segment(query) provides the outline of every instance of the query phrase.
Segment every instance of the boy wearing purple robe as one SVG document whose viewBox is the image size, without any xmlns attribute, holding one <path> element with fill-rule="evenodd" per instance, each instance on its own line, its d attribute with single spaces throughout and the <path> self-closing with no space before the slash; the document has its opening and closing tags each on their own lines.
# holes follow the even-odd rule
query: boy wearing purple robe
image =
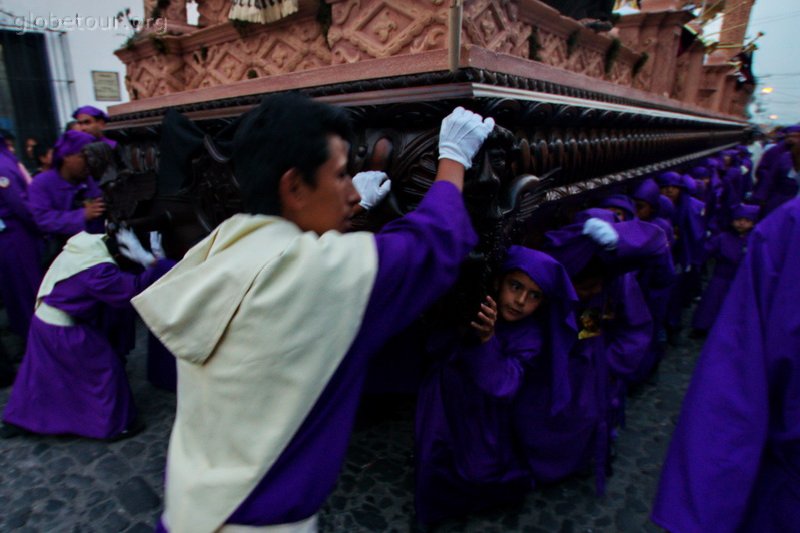
<svg viewBox="0 0 800 533">
<path fill-rule="evenodd" d="M 89 173 L 86 157 L 82 152 L 83 147 L 97 140 L 86 132 L 68 131 L 59 138 L 54 146 L 53 161 L 55 167 L 38 175 L 29 188 L 29 205 L 35 221 L 41 231 L 52 236 L 61 243 L 78 232 L 103 233 L 103 215 L 105 208 L 101 191 Z"/>
<path fill-rule="evenodd" d="M 23 339 L 27 338 L 29 326 L 37 290 L 43 274 L 40 255 L 41 237 L 27 205 L 28 185 L 20 171 L 19 161 L 8 149 L 4 138 L 0 135 L 0 292 L 7 311 L 10 330 Z"/>
<path fill-rule="evenodd" d="M 653 374 L 664 354 L 666 346 L 666 322 L 667 308 L 670 296 L 675 284 L 675 275 L 673 271 L 660 272 L 651 268 L 642 268 L 637 274 L 637 279 L 653 320 L 653 337 L 649 354 L 643 360 L 639 370 L 631 380 L 635 382 L 641 382 Z M 636 205 L 638 219 L 651 223 L 662 229 L 667 239 L 668 246 L 671 247 L 674 240 L 674 232 L 669 212 L 665 212 L 664 206 L 672 207 L 671 202 L 660 194 L 660 189 L 654 179 L 646 179 L 631 193 Z"/>
<path fill-rule="evenodd" d="M 117 146 L 117 142 L 104 136 L 104 130 L 108 117 L 105 112 L 93 106 L 82 106 L 75 110 L 72 115 L 76 122 L 79 130 L 88 134 L 94 137 L 95 141 L 101 141 L 109 145 L 112 149 Z"/>
<path fill-rule="evenodd" d="M 746 252 L 749 234 L 757 220 L 759 212 L 758 206 L 740 205 L 733 208 L 731 212 L 732 223 L 729 230 L 711 237 L 706 243 L 706 250 L 707 258 L 715 261 L 714 270 L 700 302 L 695 310 L 692 322 L 692 338 L 702 338 L 714 323 L 740 263 Z"/>
<path fill-rule="evenodd" d="M 570 388 L 572 396 L 566 407 L 556 414 L 532 408 L 518 418 L 522 444 L 535 480 L 544 483 L 552 483 L 594 466 L 598 494 L 605 491 L 605 473 L 614 428 L 623 422 L 626 381 L 638 370 L 649 348 L 652 337 L 652 320 L 633 272 L 651 260 L 654 270 L 669 269 L 666 237 L 660 227 L 641 221 L 615 222 L 614 215 L 606 210 L 594 208 L 578 213 L 575 223 L 545 234 L 545 251 L 563 264 L 571 278 L 579 299 L 576 314 L 579 332 L 570 356 Z"/>
<path fill-rule="evenodd" d="M 800 519 L 800 411 L 797 404 L 800 387 L 800 324 L 796 310 L 800 295 L 800 282 L 796 269 L 800 261 L 800 198 L 788 202 L 759 223 L 751 234 L 747 252 L 697 363 L 664 464 L 652 514 L 655 523 L 674 533 L 729 532 L 749 533 L 797 531 Z"/>
<path fill-rule="evenodd" d="M 538 407 L 557 414 L 568 402 L 570 397 L 568 366 L 569 351 L 577 336 L 573 310 L 577 298 L 564 268 L 547 254 L 519 246 L 511 246 L 502 267 L 495 300 L 489 295 L 472 325 L 473 333 L 466 338 L 442 335 L 436 349 L 437 360 L 423 382 L 418 399 L 416 425 L 416 483 L 415 500 L 418 519 L 424 524 L 433 524 L 444 519 L 495 506 L 519 502 L 533 484 L 526 459 L 518 451 L 516 419 L 520 419 L 524 431 L 530 410 Z M 527 388 L 520 399 L 517 394 Z"/>
<path fill-rule="evenodd" d="M 5 436 L 13 436 L 17 430 L 49 435 L 70 434 L 99 439 L 116 439 L 131 434 L 135 427 L 136 413 L 123 362 L 115 352 L 100 322 L 106 306 L 128 307 L 130 299 L 154 281 L 171 267 L 173 262 L 166 259 L 157 259 L 143 249 L 132 232 L 122 229 L 118 236 L 121 253 L 147 268 L 142 274 L 134 275 L 121 271 L 107 246 L 105 236 L 82 232 L 72 237 L 47 272 L 38 293 L 25 354 L 3 415 Z"/>
<path fill-rule="evenodd" d="M 702 264 L 705 234 L 705 226 L 702 213 L 703 203 L 689 195 L 686 180 L 680 173 L 669 171 L 659 175 L 657 181 L 661 189 L 661 193 L 669 198 L 674 208 L 672 220 L 675 231 L 675 241 L 672 247 L 672 253 L 678 278 L 672 292 L 668 309 L 667 322 L 668 333 L 673 340 L 680 330 L 682 309 L 689 304 L 699 288 L 700 276 L 700 268 Z"/>
<path fill-rule="evenodd" d="M 178 410 L 167 462 L 165 510 L 157 530 L 200 533 L 218 531 L 225 524 L 248 526 L 282 525 L 288 531 L 316 531 L 316 514 L 334 486 L 342 464 L 370 357 L 391 337 L 405 328 L 456 281 L 459 265 L 477 241 L 461 197 L 464 171 L 495 124 L 459 107 L 441 123 L 438 177 L 417 210 L 385 226 L 378 234 L 337 233 L 349 229 L 353 208 L 360 200 L 347 171 L 349 126 L 343 110 L 294 95 L 269 96 L 243 119 L 233 141 L 233 160 L 247 213 L 233 216 L 188 253 L 172 272 L 133 302 L 149 327 L 178 359 Z M 218 296 L 223 315 L 203 317 L 209 307 L 192 303 L 190 295 L 172 289 L 197 275 L 193 290 L 203 298 Z M 241 239 L 251 240 L 275 233 L 295 244 L 285 245 L 270 237 L 263 241 L 268 251 L 250 249 Z M 224 327 L 215 332 L 187 327 L 209 318 Z M 265 335 L 271 325 L 281 331 L 277 338 L 248 340 L 253 335 Z M 219 290 L 218 282 L 242 292 L 240 297 Z M 230 410 L 227 415 L 207 417 L 206 411 Z M 337 250 L 355 249 L 339 257 Z M 167 293 L 167 309 L 159 297 Z M 304 266 L 291 263 L 299 256 Z M 236 307 L 227 307 L 228 295 Z"/>
</svg>

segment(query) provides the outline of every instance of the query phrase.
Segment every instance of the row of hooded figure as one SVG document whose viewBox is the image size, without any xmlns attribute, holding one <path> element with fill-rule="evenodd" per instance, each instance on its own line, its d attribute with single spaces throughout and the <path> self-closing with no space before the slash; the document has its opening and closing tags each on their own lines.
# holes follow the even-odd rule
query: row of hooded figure
<svg viewBox="0 0 800 533">
<path fill-rule="evenodd" d="M 762 207 L 742 203 L 753 189 L 752 170 L 747 148 L 739 146 L 707 158 L 688 168 L 663 172 L 639 181 L 625 191 L 598 198 L 593 207 L 579 211 L 568 225 L 547 232 L 535 248 L 511 246 L 493 290 L 481 306 L 466 337 L 456 331 L 437 331 L 421 348 L 431 365 L 424 373 L 419 391 L 416 418 L 416 504 L 418 519 L 427 525 L 483 509 L 520 502 L 531 487 L 555 483 L 575 475 L 595 475 L 597 493 L 603 493 L 617 433 L 625 424 L 626 392 L 651 378 L 664 354 L 668 337 L 676 343 L 684 308 L 699 298 L 706 267 L 715 266 L 692 322 L 695 330 L 704 332 L 711 327 L 746 249 L 749 235 Z"/>
<path fill-rule="evenodd" d="M 45 434 L 71 433 L 95 438 L 114 439 L 132 434 L 138 419 L 125 371 L 125 357 L 135 345 L 135 314 L 128 301 L 163 274 L 175 263 L 165 258 L 159 235 L 154 235 L 148 252 L 130 230 L 122 230 L 115 236 L 107 233 L 102 191 L 90 175 L 83 147 L 98 141 L 114 142 L 72 129 L 59 137 L 53 148 L 53 168 L 28 178 L 8 145 L 0 138 L 0 289 L 11 331 L 23 341 L 25 354 L 16 377 L 8 359 L 2 369 L 4 385 L 15 384 L 3 415 L 7 428 L 18 428 Z M 152 371 L 158 386 L 174 387 L 174 361 L 156 347 L 150 353 L 162 357 L 166 371 Z M 92 358 L 76 360 L 88 352 Z M 42 390 L 51 391 L 46 395 L 36 393 Z"/>
</svg>

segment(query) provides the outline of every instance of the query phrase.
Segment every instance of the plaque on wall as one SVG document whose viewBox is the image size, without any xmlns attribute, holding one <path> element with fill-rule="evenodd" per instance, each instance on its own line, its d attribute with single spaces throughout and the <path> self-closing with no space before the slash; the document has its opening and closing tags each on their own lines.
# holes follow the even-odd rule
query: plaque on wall
<svg viewBox="0 0 800 533">
<path fill-rule="evenodd" d="M 100 101 L 121 101 L 119 74 L 115 71 L 91 71 L 93 86 L 94 88 L 95 100 Z"/>
</svg>

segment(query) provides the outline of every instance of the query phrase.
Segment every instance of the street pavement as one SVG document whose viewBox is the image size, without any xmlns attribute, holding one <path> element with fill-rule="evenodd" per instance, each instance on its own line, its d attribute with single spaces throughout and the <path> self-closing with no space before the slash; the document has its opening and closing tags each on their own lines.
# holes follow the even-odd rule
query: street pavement
<svg viewBox="0 0 800 533">
<path fill-rule="evenodd" d="M 165 457 L 175 404 L 174 395 L 151 386 L 145 379 L 144 331 L 140 324 L 137 348 L 129 355 L 128 370 L 137 405 L 147 427 L 142 433 L 124 441 L 109 443 L 74 437 L 21 436 L 0 441 L 0 532 L 117 532 L 150 533 L 161 511 Z M 520 506 L 471 516 L 439 525 L 435 532 L 603 532 L 626 533 L 660 531 L 647 520 L 665 451 L 702 342 L 682 339 L 678 347 L 671 347 L 654 380 L 627 399 L 627 426 L 620 431 L 606 497 L 596 497 L 593 478 L 572 479 L 554 486 L 537 489 Z M 321 532 L 420 532 L 413 513 L 413 402 L 407 398 L 390 402 L 382 419 L 360 424 L 354 433 L 343 471 L 336 488 L 320 514 Z M 5 334 L 0 339 L 13 353 L 20 350 L 20 340 Z M 0 390 L 0 408 L 5 407 L 10 388 Z"/>
</svg>

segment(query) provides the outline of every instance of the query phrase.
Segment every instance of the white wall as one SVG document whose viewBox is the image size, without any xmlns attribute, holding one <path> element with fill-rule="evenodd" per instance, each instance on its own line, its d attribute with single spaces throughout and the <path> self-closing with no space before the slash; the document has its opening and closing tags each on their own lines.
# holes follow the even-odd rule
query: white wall
<svg viewBox="0 0 800 533">
<path fill-rule="evenodd" d="M 131 31 L 124 23 L 116 23 L 115 16 L 120 11 L 130 7 L 133 18 L 141 19 L 143 15 L 143 0 L 71 0 L 67 2 L 50 0 L 0 0 L 0 10 L 6 13 L 4 20 L 11 20 L 15 27 L 25 26 L 26 31 L 40 31 L 46 28 L 58 31 L 46 31 L 51 70 L 59 116 L 62 125 L 68 121 L 73 110 L 80 105 L 92 105 L 105 110 L 109 106 L 129 100 L 124 84 L 125 65 L 112 53 L 124 44 Z M 91 73 L 93 71 L 115 71 L 119 74 L 121 100 L 117 102 L 99 102 L 95 100 Z"/>
</svg>

